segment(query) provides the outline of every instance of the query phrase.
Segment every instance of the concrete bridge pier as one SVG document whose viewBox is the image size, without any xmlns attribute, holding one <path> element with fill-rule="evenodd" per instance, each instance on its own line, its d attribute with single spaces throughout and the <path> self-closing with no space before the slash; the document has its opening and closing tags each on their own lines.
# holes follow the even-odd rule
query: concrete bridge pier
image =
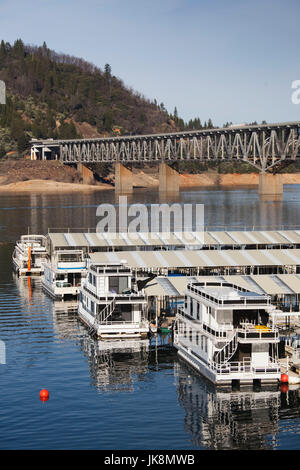
<svg viewBox="0 0 300 470">
<path fill-rule="evenodd" d="M 163 194 L 172 194 L 176 195 L 179 194 L 179 175 L 177 171 L 168 165 L 164 163 L 160 163 L 159 166 L 159 191 L 160 195 Z"/>
<path fill-rule="evenodd" d="M 277 200 L 282 198 L 283 188 L 282 176 L 281 174 L 259 173 L 259 194 L 261 198 L 266 198 L 270 200 Z"/>
<path fill-rule="evenodd" d="M 122 163 L 117 162 L 116 164 L 115 162 L 115 190 L 116 194 L 131 194 L 133 190 L 133 175 L 131 171 L 121 164 Z"/>
<path fill-rule="evenodd" d="M 93 184 L 94 180 L 94 176 L 93 171 L 92 171 L 84 165 L 83 164 L 79 162 L 78 164 L 77 162 L 77 170 L 81 175 L 83 184 Z"/>
</svg>

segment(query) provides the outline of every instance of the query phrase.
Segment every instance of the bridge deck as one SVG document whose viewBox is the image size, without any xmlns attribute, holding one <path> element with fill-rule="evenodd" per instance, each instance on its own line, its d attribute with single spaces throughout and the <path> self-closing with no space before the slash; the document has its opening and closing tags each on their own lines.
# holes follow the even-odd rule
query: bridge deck
<svg viewBox="0 0 300 470">
<path fill-rule="evenodd" d="M 158 134 L 85 139 L 58 140 L 46 139 L 42 140 L 32 139 L 31 144 L 31 159 L 38 159 L 58 158 L 65 163 L 88 162 L 158 162 L 196 159 L 201 161 L 212 160 L 230 160 L 245 161 L 264 172 L 270 169 L 284 160 L 294 160 L 300 156 L 299 147 L 300 121 L 294 122 L 238 126 L 200 130 Z"/>
</svg>

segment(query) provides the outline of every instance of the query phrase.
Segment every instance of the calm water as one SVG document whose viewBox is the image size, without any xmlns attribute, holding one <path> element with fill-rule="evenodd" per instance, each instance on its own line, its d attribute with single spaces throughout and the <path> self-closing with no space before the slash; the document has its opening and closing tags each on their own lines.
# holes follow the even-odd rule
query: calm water
<svg viewBox="0 0 300 470">
<path fill-rule="evenodd" d="M 255 390 L 251 388 L 239 391 L 217 389 L 178 360 L 168 337 L 159 337 L 136 345 L 134 349 L 110 350 L 88 336 L 85 328 L 78 320 L 75 313 L 66 313 L 59 302 L 53 302 L 42 292 L 40 279 L 17 279 L 12 275 L 11 256 L 15 240 L 29 228 L 36 233 L 46 233 L 49 227 L 96 227 L 96 208 L 99 203 L 114 201 L 113 193 L 106 192 L 87 195 L 62 195 L 0 196 L 0 339 L 6 343 L 6 365 L 0 364 L 0 449 L 255 449 L 300 449 L 300 389 L 295 388 L 287 393 L 275 388 Z M 180 193 L 180 201 L 205 203 L 205 220 L 207 225 L 224 225 L 232 227 L 258 225 L 270 226 L 298 225 L 300 218 L 300 187 L 288 186 L 281 202 L 259 202 L 256 190 L 212 191 L 192 191 Z M 158 203 L 156 193 L 141 190 L 136 193 L 132 202 Z M 50 392 L 50 400 L 43 404 L 39 399 L 39 389 L 46 387 Z"/>
</svg>

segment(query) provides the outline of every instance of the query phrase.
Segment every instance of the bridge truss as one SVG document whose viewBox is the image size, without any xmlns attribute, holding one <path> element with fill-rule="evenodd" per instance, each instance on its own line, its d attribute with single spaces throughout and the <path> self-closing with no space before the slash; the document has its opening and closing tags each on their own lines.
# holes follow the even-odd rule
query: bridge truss
<svg viewBox="0 0 300 470">
<path fill-rule="evenodd" d="M 300 122 L 285 123 L 235 127 L 163 134 L 135 136 L 125 136 L 114 138 L 101 138 L 70 140 L 46 140 L 42 141 L 32 140 L 32 157 L 49 159 L 49 153 L 67 164 L 73 163 L 118 162 L 126 164 L 140 162 L 169 162 L 195 160 L 202 162 L 213 161 L 234 161 L 247 162 L 263 172 L 274 170 L 275 166 L 281 163 L 294 161 L 300 157 Z"/>
</svg>

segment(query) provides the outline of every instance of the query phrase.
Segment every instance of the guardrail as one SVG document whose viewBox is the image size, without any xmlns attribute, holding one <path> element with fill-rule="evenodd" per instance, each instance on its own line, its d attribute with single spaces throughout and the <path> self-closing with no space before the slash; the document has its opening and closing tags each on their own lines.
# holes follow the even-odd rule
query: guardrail
<svg viewBox="0 0 300 470">
<path fill-rule="evenodd" d="M 229 333 L 232 333 L 233 329 L 233 325 L 224 325 L 223 327 L 216 329 L 213 328 L 207 324 L 198 320 L 199 326 L 200 324 L 204 331 L 217 338 L 227 338 Z M 178 315 L 185 319 L 186 318 L 191 320 L 192 321 L 197 321 L 196 319 L 190 316 L 184 312 L 184 308 L 182 307 L 178 307 L 177 311 Z"/>
<path fill-rule="evenodd" d="M 280 373 L 280 365 L 271 358 L 269 358 L 268 365 L 264 366 L 256 366 L 251 363 L 251 359 L 246 360 L 238 362 L 228 362 L 227 364 L 221 365 L 214 363 L 210 364 L 212 370 L 216 372 L 221 375 L 227 374 L 238 373 L 245 373 L 254 374 L 261 373 L 265 375 L 277 373 Z"/>
<path fill-rule="evenodd" d="M 251 295 L 251 297 L 240 295 L 238 299 L 230 298 L 230 296 L 224 295 L 218 297 L 210 295 L 202 291 L 201 288 L 211 287 L 214 286 L 214 282 L 208 283 L 204 281 L 201 283 L 195 283 L 187 284 L 187 290 L 192 292 L 207 300 L 211 301 L 219 306 L 228 305 L 262 305 L 270 305 L 271 301 L 271 297 L 267 295 Z M 235 287 L 233 284 L 228 283 L 220 281 L 215 281 L 215 287 Z M 237 287 L 241 291 L 246 291 L 242 287 Z"/>
<path fill-rule="evenodd" d="M 269 328 L 268 330 L 264 329 L 246 328 L 241 327 L 243 328 L 238 328 L 237 335 L 238 333 L 238 339 L 243 339 L 247 340 L 247 339 L 251 340 L 255 339 L 260 340 L 273 339 L 278 340 L 279 338 L 279 332 L 278 330 L 273 328 Z"/>
</svg>

